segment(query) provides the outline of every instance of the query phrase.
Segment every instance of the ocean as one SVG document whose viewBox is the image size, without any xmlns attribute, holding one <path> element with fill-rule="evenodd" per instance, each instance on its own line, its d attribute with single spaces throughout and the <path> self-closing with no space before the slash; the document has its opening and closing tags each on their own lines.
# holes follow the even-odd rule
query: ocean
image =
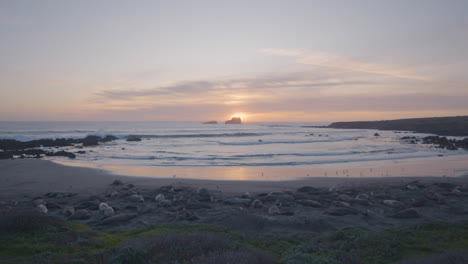
<svg viewBox="0 0 468 264">
<path fill-rule="evenodd" d="M 444 156 L 454 156 L 467 157 L 468 152 L 463 150 L 451 151 L 420 144 L 410 144 L 399 139 L 404 136 L 422 137 L 427 135 L 404 132 L 349 129 L 334 129 L 306 127 L 312 125 L 327 125 L 323 123 L 266 123 L 234 125 L 219 124 L 215 125 L 192 122 L 0 122 L 0 139 L 14 139 L 23 141 L 48 138 L 82 138 L 88 135 L 114 135 L 120 139 L 106 143 L 102 143 L 98 146 L 80 149 L 75 147 L 60 148 L 75 153 L 81 149 L 87 152 L 83 154 L 77 154 L 76 160 L 63 157 L 47 157 L 56 161 L 65 161 L 69 163 L 114 166 L 133 166 L 222 167 L 249 167 L 260 166 L 264 167 L 285 166 L 326 166 L 331 164 L 374 163 L 385 164 L 403 160 Z M 129 142 L 125 139 L 131 135 L 141 137 L 141 142 Z"/>
</svg>

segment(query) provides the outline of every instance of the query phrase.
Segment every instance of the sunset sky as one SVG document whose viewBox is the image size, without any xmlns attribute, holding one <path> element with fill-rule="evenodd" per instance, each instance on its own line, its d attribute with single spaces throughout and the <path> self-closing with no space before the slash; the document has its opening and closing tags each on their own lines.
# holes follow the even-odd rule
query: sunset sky
<svg viewBox="0 0 468 264">
<path fill-rule="evenodd" d="M 468 0 L 340 1 L 256 1 L 250 0 L 214 1 L 46 1 L 0 0 L 0 120 L 128 120 L 223 121 L 233 115 L 243 114 L 245 121 L 315 121 L 370 120 L 417 117 L 468 115 Z"/>
</svg>

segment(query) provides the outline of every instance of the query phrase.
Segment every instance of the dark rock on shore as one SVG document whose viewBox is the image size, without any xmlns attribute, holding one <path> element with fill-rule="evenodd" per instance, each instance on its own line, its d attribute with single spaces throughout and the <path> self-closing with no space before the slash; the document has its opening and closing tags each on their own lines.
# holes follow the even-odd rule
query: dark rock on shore
<svg viewBox="0 0 468 264">
<path fill-rule="evenodd" d="M 62 156 L 67 157 L 71 159 L 77 158 L 75 157 L 77 156 L 73 153 L 65 151 L 60 151 L 56 152 L 52 152 L 46 153 L 46 156 Z"/>
<path fill-rule="evenodd" d="M 447 139 L 446 137 L 433 136 L 430 136 L 422 138 L 422 143 L 425 144 L 432 144 L 439 148 L 444 148 L 448 150 L 458 150 L 458 148 L 462 148 L 463 149 L 468 150 L 468 138 L 466 138 L 462 140 L 451 139 Z"/>
<path fill-rule="evenodd" d="M 126 140 L 126 141 L 131 142 L 136 142 L 141 141 L 143 140 L 139 137 L 133 136 L 129 136 Z"/>
<path fill-rule="evenodd" d="M 206 122 L 201 123 L 203 124 L 218 124 L 218 122 L 216 121 L 208 121 Z"/>
</svg>

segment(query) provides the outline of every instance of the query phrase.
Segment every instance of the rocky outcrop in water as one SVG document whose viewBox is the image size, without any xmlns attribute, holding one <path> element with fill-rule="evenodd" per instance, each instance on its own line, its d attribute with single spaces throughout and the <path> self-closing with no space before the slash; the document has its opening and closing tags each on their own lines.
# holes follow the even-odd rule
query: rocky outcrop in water
<svg viewBox="0 0 468 264">
<path fill-rule="evenodd" d="M 231 120 L 228 120 L 224 123 L 227 124 L 242 124 L 241 118 L 239 117 L 232 117 Z"/>
</svg>

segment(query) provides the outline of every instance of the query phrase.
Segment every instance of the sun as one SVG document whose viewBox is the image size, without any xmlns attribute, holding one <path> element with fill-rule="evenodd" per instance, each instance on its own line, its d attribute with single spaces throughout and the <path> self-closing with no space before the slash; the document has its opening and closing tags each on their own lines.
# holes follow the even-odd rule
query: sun
<svg viewBox="0 0 468 264">
<path fill-rule="evenodd" d="M 234 114 L 233 115 L 232 113 L 231 118 L 236 117 L 238 117 L 242 119 L 245 119 L 246 115 L 243 113 L 236 113 Z"/>
</svg>

